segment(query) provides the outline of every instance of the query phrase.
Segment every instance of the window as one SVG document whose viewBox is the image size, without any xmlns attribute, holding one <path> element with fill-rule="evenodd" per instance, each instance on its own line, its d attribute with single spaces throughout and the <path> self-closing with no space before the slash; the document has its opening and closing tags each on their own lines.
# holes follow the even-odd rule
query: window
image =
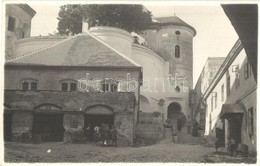
<svg viewBox="0 0 260 166">
<path fill-rule="evenodd" d="M 105 92 L 117 92 L 118 90 L 118 84 L 111 84 L 106 83 L 102 84 L 102 91 Z"/>
<path fill-rule="evenodd" d="M 237 89 L 240 85 L 240 81 L 239 76 L 240 75 L 236 74 L 235 83 Z"/>
<path fill-rule="evenodd" d="M 224 99 L 224 83 L 221 87 L 221 100 L 223 103 Z"/>
<path fill-rule="evenodd" d="M 215 92 L 215 97 L 214 95 L 215 101 L 215 108 L 217 108 L 217 92 Z"/>
<path fill-rule="evenodd" d="M 180 47 L 181 46 L 177 45 L 175 47 L 175 58 L 180 58 Z"/>
<path fill-rule="evenodd" d="M 8 30 L 10 31 L 14 31 L 15 29 L 15 23 L 16 21 L 14 17 L 9 16 L 8 21 Z"/>
<path fill-rule="evenodd" d="M 211 98 L 211 112 L 213 112 L 213 95 Z"/>
<path fill-rule="evenodd" d="M 248 124 L 249 128 L 249 133 L 251 137 L 254 133 L 254 111 L 253 107 L 252 107 L 248 109 L 249 119 L 249 126 Z"/>
<path fill-rule="evenodd" d="M 102 91 L 104 92 L 108 92 L 109 90 L 109 84 L 102 84 Z"/>
<path fill-rule="evenodd" d="M 62 83 L 61 86 L 61 90 L 64 91 L 68 91 L 68 83 Z"/>
<path fill-rule="evenodd" d="M 23 80 L 21 85 L 21 89 L 24 90 L 37 90 L 38 82 L 37 80 L 31 79 L 25 79 L 27 80 Z"/>
<path fill-rule="evenodd" d="M 77 84 L 75 80 L 63 80 L 61 83 L 61 91 L 77 91 Z"/>
<path fill-rule="evenodd" d="M 21 38 L 24 38 L 25 37 L 25 33 L 23 31 L 21 34 Z"/>
<path fill-rule="evenodd" d="M 227 96 L 231 95 L 230 94 L 230 76 L 228 76 L 227 80 L 227 84 L 226 88 Z"/>
<path fill-rule="evenodd" d="M 251 68 L 249 63 L 246 63 L 244 66 L 244 78 L 247 79 L 248 79 L 251 74 Z"/>
</svg>

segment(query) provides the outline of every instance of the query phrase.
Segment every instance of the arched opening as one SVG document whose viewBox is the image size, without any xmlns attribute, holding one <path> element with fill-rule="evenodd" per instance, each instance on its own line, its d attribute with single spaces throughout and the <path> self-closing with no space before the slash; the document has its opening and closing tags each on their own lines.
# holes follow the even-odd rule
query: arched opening
<svg viewBox="0 0 260 166">
<path fill-rule="evenodd" d="M 177 45 L 175 47 L 175 58 L 180 58 L 180 47 L 181 46 Z"/>
<path fill-rule="evenodd" d="M 85 110 L 84 123 L 84 131 L 87 138 L 87 140 L 93 141 L 95 140 L 94 129 L 96 126 L 101 127 L 102 123 L 103 124 L 109 128 L 110 130 L 114 124 L 114 111 L 111 107 L 104 105 L 95 105 L 90 107 L 89 107 Z"/>
<path fill-rule="evenodd" d="M 172 102 L 168 107 L 167 116 L 170 121 L 176 126 L 177 126 L 178 118 L 182 125 L 183 124 L 186 122 L 186 118 L 183 112 L 182 111 L 181 105 L 177 102 Z"/>
<path fill-rule="evenodd" d="M 43 141 L 44 142 L 56 142 L 63 141 L 64 134 L 63 121 L 63 114 L 60 107 L 57 106 L 52 104 L 46 104 L 35 107 L 33 115 L 33 116 L 32 137 L 33 141 L 39 142 Z"/>
</svg>

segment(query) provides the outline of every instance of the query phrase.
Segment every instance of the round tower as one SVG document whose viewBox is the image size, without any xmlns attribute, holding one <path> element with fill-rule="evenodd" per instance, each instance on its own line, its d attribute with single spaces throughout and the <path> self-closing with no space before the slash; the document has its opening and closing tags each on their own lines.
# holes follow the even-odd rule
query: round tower
<svg viewBox="0 0 260 166">
<path fill-rule="evenodd" d="M 169 62 L 169 74 L 175 79 L 170 83 L 176 88 L 177 92 L 179 87 L 181 92 L 183 87 L 187 89 L 188 88 L 192 88 L 193 84 L 193 38 L 196 34 L 196 30 L 191 26 L 176 16 L 171 17 L 166 17 L 156 18 L 160 23 L 160 27 L 156 33 L 156 48 L 160 54 L 165 54 L 163 55 Z"/>
</svg>

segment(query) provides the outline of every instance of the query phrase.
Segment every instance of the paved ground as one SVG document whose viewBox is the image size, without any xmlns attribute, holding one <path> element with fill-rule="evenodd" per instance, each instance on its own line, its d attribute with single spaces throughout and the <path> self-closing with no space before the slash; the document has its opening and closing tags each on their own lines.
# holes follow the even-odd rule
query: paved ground
<svg viewBox="0 0 260 166">
<path fill-rule="evenodd" d="M 218 153 L 215 152 L 215 148 L 211 146 L 207 143 L 201 144 L 198 137 L 191 137 L 190 135 L 180 134 L 180 139 L 178 144 L 173 143 L 170 130 L 166 130 L 165 135 L 165 139 L 154 145 L 138 147 L 101 147 L 94 144 L 65 144 L 60 142 L 50 143 L 32 144 L 9 142 L 5 143 L 5 162 L 69 162 L 75 163 L 82 162 L 176 162 L 187 163 L 191 162 L 202 163 L 240 163 L 255 163 L 257 158 L 249 158 L 233 157 L 224 152 Z"/>
<path fill-rule="evenodd" d="M 100 147 L 95 145 L 89 144 L 74 144 L 52 143 L 33 144 L 11 143 L 5 143 L 5 161 L 8 162 L 199 162 L 203 161 L 202 156 L 213 151 L 213 148 L 204 147 L 200 145 L 188 145 L 169 143 L 164 143 L 143 147 Z"/>
</svg>

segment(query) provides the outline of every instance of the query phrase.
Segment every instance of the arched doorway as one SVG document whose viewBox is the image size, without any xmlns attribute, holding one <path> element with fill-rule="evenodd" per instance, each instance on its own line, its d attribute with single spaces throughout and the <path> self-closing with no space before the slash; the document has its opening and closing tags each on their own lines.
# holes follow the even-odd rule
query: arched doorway
<svg viewBox="0 0 260 166">
<path fill-rule="evenodd" d="M 177 126 L 177 122 L 179 118 L 180 119 L 183 125 L 186 121 L 186 118 L 183 112 L 182 111 L 181 105 L 177 102 L 172 102 L 168 107 L 167 116 L 170 121 L 175 125 Z"/>
<path fill-rule="evenodd" d="M 50 104 L 46 104 L 38 106 L 34 109 L 33 117 L 32 134 L 33 138 L 31 138 L 35 141 L 52 142 L 56 142 L 63 141 L 64 134 L 63 121 L 63 114 L 60 107 Z"/>
<path fill-rule="evenodd" d="M 89 107 L 85 110 L 84 123 L 84 127 L 85 135 L 89 138 L 87 139 L 93 141 L 94 139 L 94 129 L 97 125 L 99 127 L 103 124 L 104 124 L 109 127 L 110 130 L 113 124 L 114 126 L 114 111 L 111 107 L 104 105 L 96 105 Z"/>
</svg>

